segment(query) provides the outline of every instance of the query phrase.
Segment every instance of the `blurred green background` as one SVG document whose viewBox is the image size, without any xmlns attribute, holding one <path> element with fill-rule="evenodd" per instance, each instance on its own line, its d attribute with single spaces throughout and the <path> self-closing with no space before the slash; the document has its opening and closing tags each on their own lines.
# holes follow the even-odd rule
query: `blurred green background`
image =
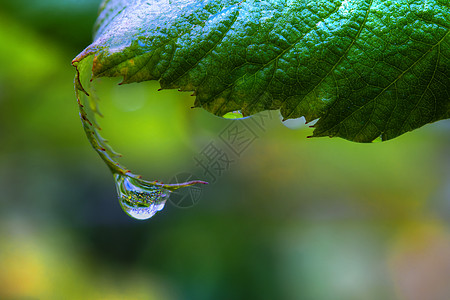
<svg viewBox="0 0 450 300">
<path fill-rule="evenodd" d="M 358 299 L 450 299 L 450 123 L 446 121 L 430 125 L 386 143 L 358 144 L 338 139 L 305 139 L 312 132 L 307 126 L 294 131 L 282 125 L 275 113 L 255 140 L 217 181 L 204 188 L 199 203 L 188 209 L 180 209 L 168 203 L 164 210 L 148 221 L 136 221 L 123 213 L 117 201 L 112 176 L 88 143 L 79 120 L 73 85 L 74 69 L 69 62 L 91 42 L 91 29 L 96 17 L 99 0 L 40 0 L 1 0 L 0 8 L 0 299 Z M 123 164 L 146 178 L 167 181 L 180 171 L 203 175 L 193 159 L 211 141 L 218 143 L 220 133 L 231 123 L 200 110 L 190 110 L 194 98 L 171 91 L 156 92 L 155 84 L 144 83 L 121 87 L 112 86 L 102 103 L 104 133 L 116 150 L 124 154 Z"/>
</svg>

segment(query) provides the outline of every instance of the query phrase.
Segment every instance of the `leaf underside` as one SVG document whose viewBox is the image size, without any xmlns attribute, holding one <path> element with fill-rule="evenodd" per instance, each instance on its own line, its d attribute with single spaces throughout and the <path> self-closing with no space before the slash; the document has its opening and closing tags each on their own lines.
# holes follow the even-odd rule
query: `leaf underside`
<svg viewBox="0 0 450 300">
<path fill-rule="evenodd" d="M 304 117 L 309 121 L 319 118 L 312 136 L 335 136 L 358 142 L 370 142 L 377 138 L 388 140 L 429 123 L 450 117 L 450 2 L 446 0 L 348 0 L 344 1 L 324 0 L 308 0 L 232 1 L 164 0 L 142 1 L 109 0 L 103 3 L 96 26 L 94 42 L 73 60 L 74 67 L 87 56 L 94 55 L 93 77 L 123 77 L 123 83 L 159 80 L 161 88 L 193 91 L 196 96 L 194 105 L 220 116 L 239 109 L 245 117 L 264 110 L 279 110 L 285 119 Z"/>
</svg>

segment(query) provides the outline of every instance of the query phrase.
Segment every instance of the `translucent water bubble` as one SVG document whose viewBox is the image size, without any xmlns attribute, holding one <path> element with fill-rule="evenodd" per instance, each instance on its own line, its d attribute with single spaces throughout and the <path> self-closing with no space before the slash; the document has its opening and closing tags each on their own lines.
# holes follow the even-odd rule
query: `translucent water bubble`
<svg viewBox="0 0 450 300">
<path fill-rule="evenodd" d="M 126 175 L 118 174 L 114 174 L 115 181 L 120 204 L 123 210 L 130 216 L 136 219 L 143 220 L 151 218 L 156 212 L 161 211 L 164 207 L 166 202 L 170 195 L 170 191 L 160 186 L 152 184 L 140 179 Z"/>
<path fill-rule="evenodd" d="M 229 112 L 222 116 L 223 118 L 230 119 L 244 119 L 249 117 L 244 117 L 241 111 L 238 110 L 236 111 Z"/>
</svg>

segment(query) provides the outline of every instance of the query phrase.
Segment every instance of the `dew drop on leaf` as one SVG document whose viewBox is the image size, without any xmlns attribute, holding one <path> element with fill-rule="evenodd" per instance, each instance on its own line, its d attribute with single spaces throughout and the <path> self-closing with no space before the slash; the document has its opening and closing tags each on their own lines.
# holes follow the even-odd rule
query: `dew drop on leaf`
<svg viewBox="0 0 450 300">
<path fill-rule="evenodd" d="M 140 179 L 131 177 L 127 175 L 115 174 L 114 177 L 115 181 L 120 204 L 123 210 L 130 216 L 136 219 L 143 220 L 151 218 L 156 212 L 161 211 L 164 207 L 166 202 L 170 195 L 170 191 L 161 186 L 151 185 L 145 181 Z"/>
</svg>

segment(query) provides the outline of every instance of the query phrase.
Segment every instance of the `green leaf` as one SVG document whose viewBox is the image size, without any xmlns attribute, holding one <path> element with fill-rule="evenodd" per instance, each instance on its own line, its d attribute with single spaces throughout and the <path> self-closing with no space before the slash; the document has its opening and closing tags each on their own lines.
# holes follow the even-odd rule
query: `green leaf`
<svg viewBox="0 0 450 300">
<path fill-rule="evenodd" d="M 95 41 L 73 60 L 75 66 L 87 56 L 94 55 L 93 78 L 123 76 L 123 83 L 159 80 L 162 89 L 176 88 L 182 91 L 194 91 L 196 96 L 195 105 L 220 116 L 239 110 L 246 116 L 265 110 L 279 110 L 285 119 L 304 117 L 309 121 L 319 118 L 312 136 L 335 136 L 358 142 L 369 142 L 379 137 L 388 140 L 429 123 L 450 117 L 450 5 L 448 0 L 271 0 L 267 1 L 223 0 L 166 0 L 144 1 L 108 0 L 102 6 L 96 27 Z"/>
</svg>

